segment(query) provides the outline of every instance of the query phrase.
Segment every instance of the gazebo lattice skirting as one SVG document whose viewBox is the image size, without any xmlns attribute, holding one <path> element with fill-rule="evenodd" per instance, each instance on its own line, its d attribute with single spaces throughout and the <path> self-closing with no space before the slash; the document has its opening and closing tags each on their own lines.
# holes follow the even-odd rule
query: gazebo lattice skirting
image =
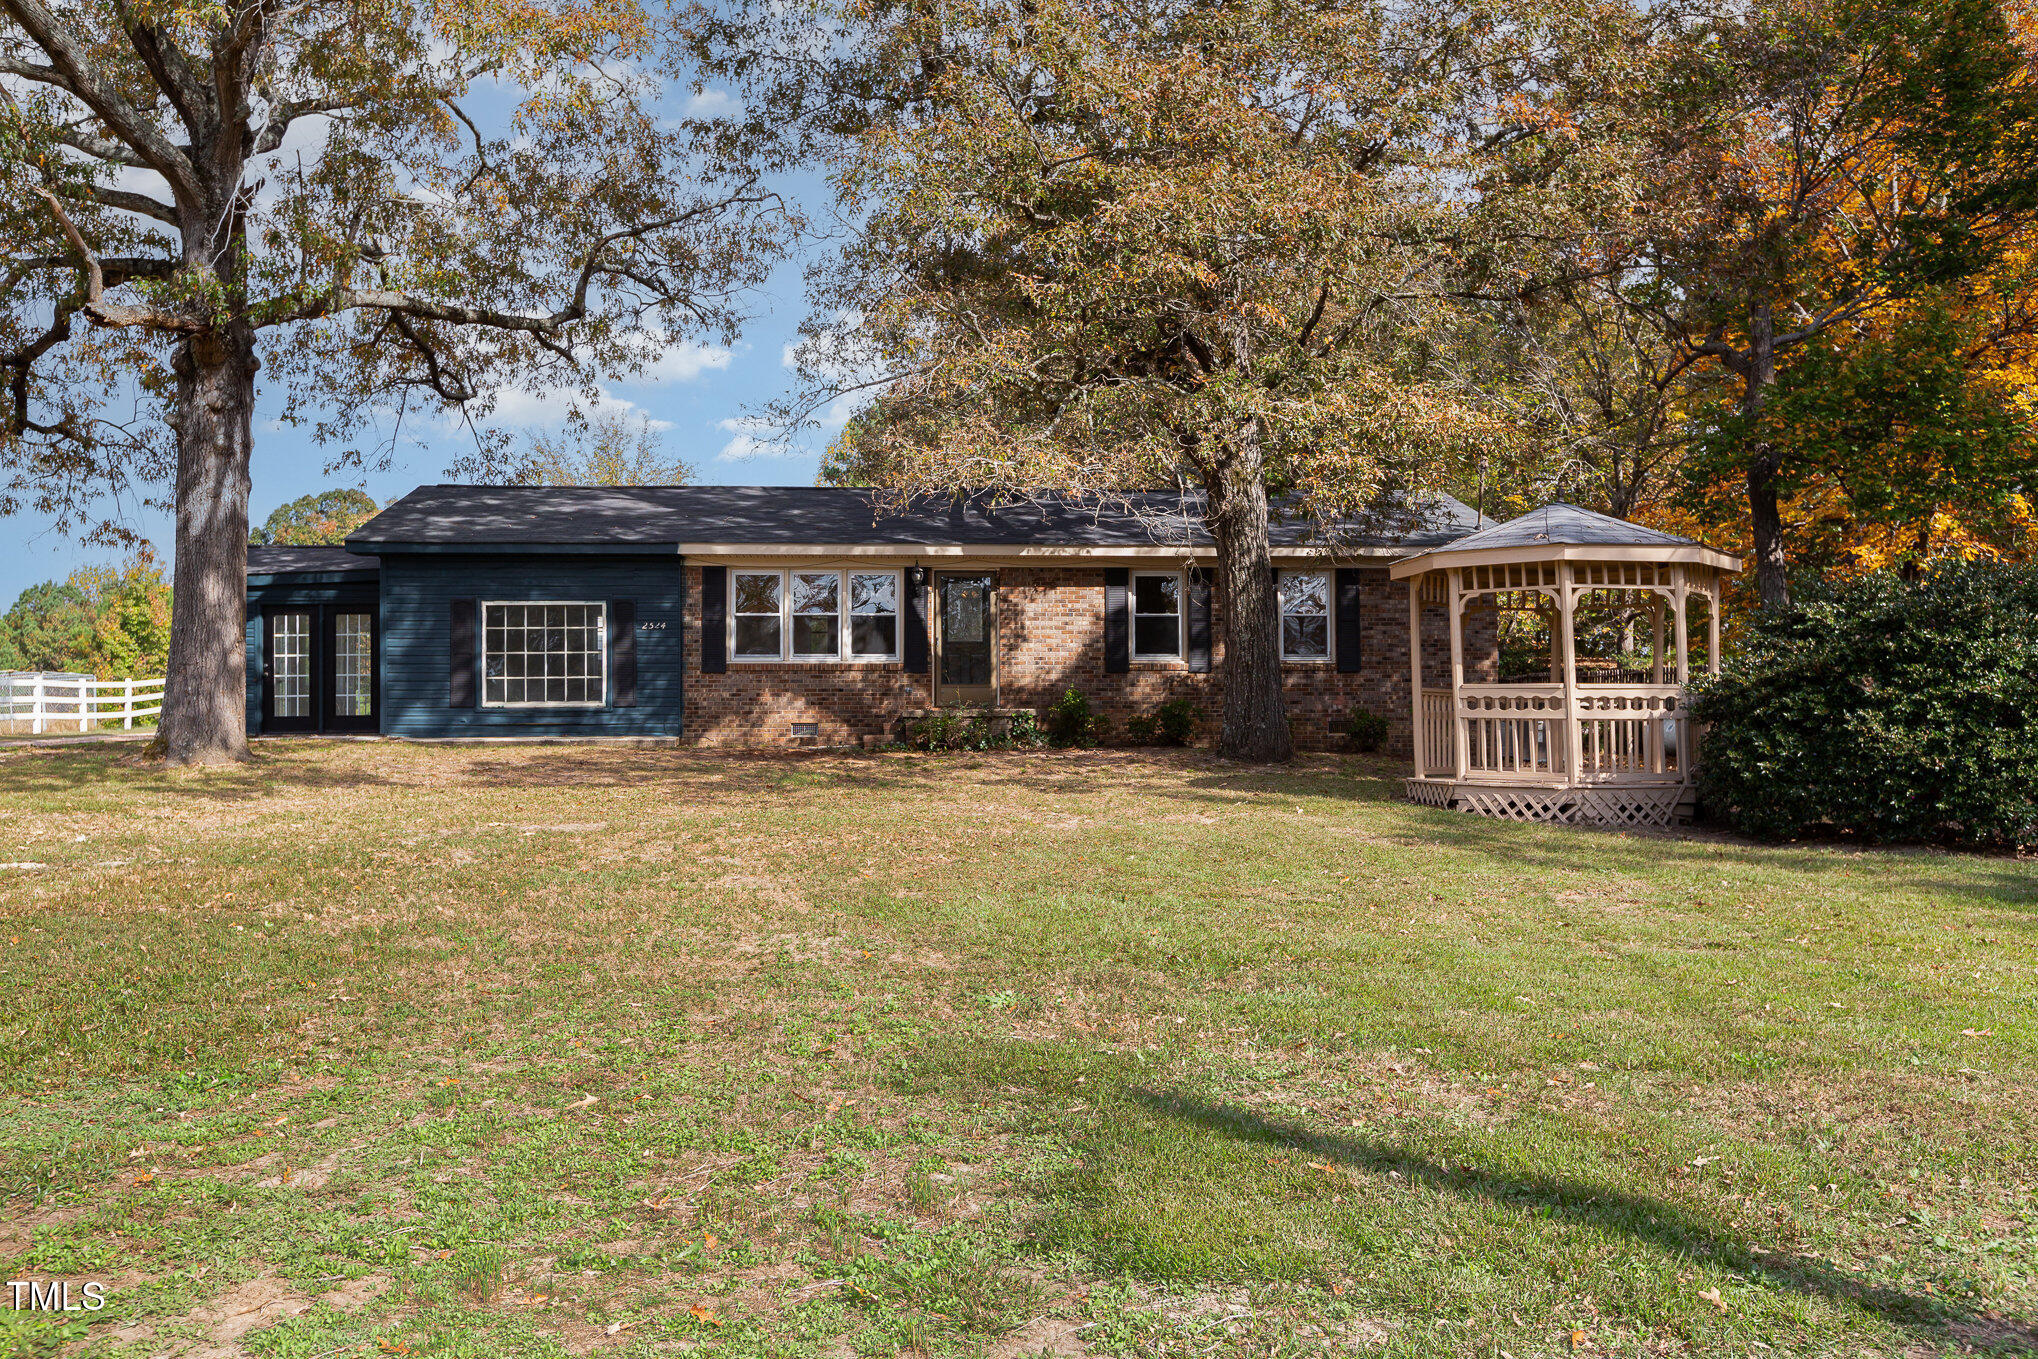
<svg viewBox="0 0 2038 1359">
<path fill-rule="evenodd" d="M 1698 736 L 1689 719 L 1685 699 L 1690 676 L 1692 605 L 1705 603 L 1706 668 L 1717 674 L 1720 652 L 1720 602 L 1724 578 L 1740 569 L 1739 560 L 1689 540 L 1563 504 L 1554 504 L 1393 565 L 1392 576 L 1409 581 L 1415 769 L 1406 792 L 1417 803 L 1514 819 L 1624 826 L 1664 825 L 1688 817 L 1694 804 Z M 1548 675 L 1467 679 L 1463 643 L 1465 614 L 1480 607 L 1535 612 L 1546 621 L 1551 645 Z M 1649 648 L 1646 667 L 1624 673 L 1617 664 L 1581 662 L 1577 653 L 1580 612 L 1587 607 L 1647 620 Z M 1424 683 L 1423 610 L 1446 609 L 1451 643 L 1448 687 Z"/>
</svg>

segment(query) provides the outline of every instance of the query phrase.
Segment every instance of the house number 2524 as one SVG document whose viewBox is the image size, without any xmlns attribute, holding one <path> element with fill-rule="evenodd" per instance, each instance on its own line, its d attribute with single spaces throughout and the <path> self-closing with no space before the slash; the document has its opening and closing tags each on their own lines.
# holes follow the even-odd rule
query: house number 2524
<svg viewBox="0 0 2038 1359">
<path fill-rule="evenodd" d="M 641 621 L 637 625 L 638 631 L 666 630 L 667 624 L 663 621 Z"/>
</svg>

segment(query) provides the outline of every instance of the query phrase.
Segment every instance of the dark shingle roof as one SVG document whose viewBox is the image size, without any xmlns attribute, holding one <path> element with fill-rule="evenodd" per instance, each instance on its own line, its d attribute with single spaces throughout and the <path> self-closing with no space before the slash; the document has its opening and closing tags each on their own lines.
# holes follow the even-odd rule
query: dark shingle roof
<svg viewBox="0 0 2038 1359">
<path fill-rule="evenodd" d="M 652 549 L 682 544 L 943 546 L 1122 547 L 1165 545 L 1207 546 L 1210 540 L 1200 521 L 1202 497 L 1150 492 L 1085 500 L 1052 493 L 1017 499 L 919 497 L 902 510 L 879 510 L 875 492 L 856 488 L 695 486 L 663 487 L 515 487 L 435 485 L 420 487 L 382 511 L 348 539 L 363 550 L 491 544 L 643 546 Z M 1345 526 L 1338 541 L 1348 547 L 1422 548 L 1451 541 L 1474 529 L 1478 521 L 1470 507 L 1441 496 L 1416 524 L 1408 515 Z M 1314 525 L 1303 519 L 1274 525 L 1275 546 L 1300 546 L 1320 541 Z"/>
<path fill-rule="evenodd" d="M 373 572 L 380 566 L 377 558 L 352 552 L 341 546 L 249 546 L 246 573 L 251 576 L 273 574 L 355 572 Z"/>
</svg>

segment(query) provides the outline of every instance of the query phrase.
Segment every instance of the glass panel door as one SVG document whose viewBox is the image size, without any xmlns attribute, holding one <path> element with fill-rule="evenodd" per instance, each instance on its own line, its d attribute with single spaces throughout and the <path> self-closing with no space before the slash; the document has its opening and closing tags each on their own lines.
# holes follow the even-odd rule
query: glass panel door
<svg viewBox="0 0 2038 1359">
<path fill-rule="evenodd" d="M 375 614 L 366 611 L 337 610 L 333 613 L 329 647 L 331 668 L 328 690 L 332 698 L 327 725 L 333 729 L 375 729 Z"/>
<path fill-rule="evenodd" d="M 995 673 L 994 639 L 995 633 L 995 578 L 989 575 L 944 575 L 937 577 L 937 704 L 990 704 L 993 700 Z"/>
<path fill-rule="evenodd" d="M 265 615 L 266 651 L 264 709 L 265 730 L 311 730 L 317 726 L 313 692 L 313 660 L 314 618 L 311 610 L 272 610 Z"/>
</svg>

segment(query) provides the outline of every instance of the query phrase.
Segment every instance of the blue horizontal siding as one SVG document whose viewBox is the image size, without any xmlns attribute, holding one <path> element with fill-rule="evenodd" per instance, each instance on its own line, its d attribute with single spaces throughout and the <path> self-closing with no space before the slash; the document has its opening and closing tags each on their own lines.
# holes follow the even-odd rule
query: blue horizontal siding
<svg viewBox="0 0 2038 1359">
<path fill-rule="evenodd" d="M 508 557 L 496 555 L 383 555 L 381 565 L 382 733 L 412 737 L 535 736 L 678 736 L 683 725 L 683 581 L 681 557 L 669 553 L 654 556 Z M 629 708 L 449 708 L 448 703 L 448 637 L 453 599 L 524 601 L 629 599 L 635 601 L 637 662 L 636 707 Z"/>
</svg>

